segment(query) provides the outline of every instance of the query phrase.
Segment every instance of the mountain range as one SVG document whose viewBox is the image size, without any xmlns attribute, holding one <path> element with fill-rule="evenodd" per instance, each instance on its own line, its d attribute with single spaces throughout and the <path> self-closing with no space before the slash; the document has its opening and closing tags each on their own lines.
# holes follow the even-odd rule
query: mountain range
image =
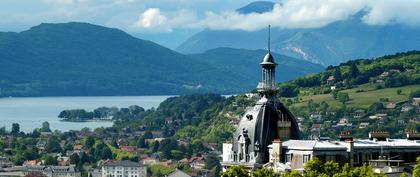
<svg viewBox="0 0 420 177">
<path fill-rule="evenodd" d="M 398 52 L 420 49 L 420 28 L 416 27 L 410 27 L 396 24 L 392 25 L 369 25 L 363 22 L 361 18 L 366 14 L 362 11 L 345 20 L 331 23 L 323 27 L 318 28 L 300 29 L 290 29 L 272 28 L 272 50 L 281 54 L 321 64 L 325 66 L 330 65 L 336 65 L 342 62 L 352 59 L 377 57 Z M 262 49 L 266 46 L 267 36 L 267 29 L 255 31 L 229 30 L 216 30 L 206 29 L 189 38 L 176 49 L 179 52 L 188 54 L 197 53 L 201 53 L 214 48 L 225 47 L 249 49 L 253 50 L 258 49 Z M 274 5 L 274 2 L 258 1 L 236 10 L 243 14 L 256 13 L 262 13 L 271 11 Z"/>
<path fill-rule="evenodd" d="M 179 94 L 195 92 L 211 92 L 227 94 L 244 92 L 254 88 L 259 80 L 259 64 L 266 51 L 219 48 L 200 54 L 186 55 L 176 52 L 152 42 L 133 37 L 120 30 L 84 23 L 70 22 L 72 23 L 48 24 L 42 24 L 25 31 L 17 33 L 11 32 L 0 33 L 0 82 L 0 96 L 55 96 L 96 95 L 160 95 Z M 296 77 L 322 70 L 322 66 L 293 58 L 275 54 L 281 71 L 277 78 L 280 82 L 292 79 Z"/>
</svg>

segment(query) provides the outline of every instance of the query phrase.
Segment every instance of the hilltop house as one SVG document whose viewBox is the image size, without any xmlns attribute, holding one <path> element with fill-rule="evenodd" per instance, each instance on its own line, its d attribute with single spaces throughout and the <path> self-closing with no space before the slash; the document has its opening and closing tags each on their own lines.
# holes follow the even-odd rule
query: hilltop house
<svg viewBox="0 0 420 177">
<path fill-rule="evenodd" d="M 384 107 L 387 109 L 395 109 L 396 108 L 396 104 L 391 102 L 389 103 Z"/>
<path fill-rule="evenodd" d="M 327 84 L 334 84 L 335 80 L 334 76 L 329 76 L 327 80 Z"/>
</svg>

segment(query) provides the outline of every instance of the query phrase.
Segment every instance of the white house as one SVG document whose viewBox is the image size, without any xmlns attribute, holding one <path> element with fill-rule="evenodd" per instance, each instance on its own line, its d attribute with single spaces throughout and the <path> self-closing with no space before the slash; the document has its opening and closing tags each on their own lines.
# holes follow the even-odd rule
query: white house
<svg viewBox="0 0 420 177">
<path fill-rule="evenodd" d="M 102 177 L 146 177 L 147 175 L 147 168 L 144 166 L 140 166 L 140 164 L 136 162 L 126 161 L 120 161 L 110 160 L 105 162 L 104 162 L 101 168 Z"/>
</svg>

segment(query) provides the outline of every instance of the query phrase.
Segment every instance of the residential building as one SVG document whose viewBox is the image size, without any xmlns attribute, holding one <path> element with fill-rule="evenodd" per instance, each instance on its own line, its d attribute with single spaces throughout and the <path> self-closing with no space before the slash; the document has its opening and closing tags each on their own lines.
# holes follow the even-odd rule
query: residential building
<svg viewBox="0 0 420 177">
<path fill-rule="evenodd" d="M 330 84 L 334 84 L 335 80 L 334 76 L 329 76 L 327 80 L 327 83 Z"/>
<path fill-rule="evenodd" d="M 368 128 L 370 124 L 368 123 L 370 122 L 361 122 L 359 125 L 360 130 L 361 129 L 366 128 Z"/>
<path fill-rule="evenodd" d="M 404 103 L 406 104 L 403 104 L 401 108 L 401 112 L 407 112 L 413 109 L 414 107 L 410 104 L 408 103 Z"/>
<path fill-rule="evenodd" d="M 395 109 L 396 108 L 396 104 L 391 102 L 392 103 L 388 103 L 385 107 L 387 109 Z"/>
<path fill-rule="evenodd" d="M 147 175 L 147 168 L 148 167 L 141 165 L 137 162 L 125 161 L 107 160 L 109 161 L 105 161 L 101 166 L 101 169 L 102 177 L 146 177 Z"/>
<path fill-rule="evenodd" d="M 4 157 L 0 156 L 0 169 L 3 168 L 7 168 L 12 166 L 13 165 L 11 161 L 6 157 Z"/>
<path fill-rule="evenodd" d="M 26 175 L 34 173 L 41 173 L 48 177 L 80 177 L 81 175 L 81 173 L 77 171 L 74 167 L 75 166 L 42 166 L 36 165 L 34 166 L 26 166 L 23 170 L 24 175 Z"/>
<path fill-rule="evenodd" d="M 121 150 L 129 152 L 134 153 L 137 151 L 137 147 L 135 146 L 121 146 L 120 149 Z"/>
<path fill-rule="evenodd" d="M 366 112 L 365 114 L 365 110 L 361 109 L 357 109 L 359 110 L 354 111 L 353 116 L 355 118 L 360 118 L 364 116 L 365 116 Z"/>
<path fill-rule="evenodd" d="M 413 98 L 412 103 L 414 106 L 420 106 L 420 98 Z"/>
</svg>

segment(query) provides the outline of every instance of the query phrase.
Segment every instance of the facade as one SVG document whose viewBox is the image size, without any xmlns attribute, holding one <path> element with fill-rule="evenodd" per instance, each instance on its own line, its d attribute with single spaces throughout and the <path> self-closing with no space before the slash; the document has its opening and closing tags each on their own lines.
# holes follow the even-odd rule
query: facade
<svg viewBox="0 0 420 177">
<path fill-rule="evenodd" d="M 101 171 L 102 177 L 146 177 L 147 175 L 147 168 L 144 166 L 140 166 L 140 164 L 136 162 L 126 161 L 118 161 L 111 160 L 104 162 L 101 168 Z"/>
<path fill-rule="evenodd" d="M 269 50 L 260 64 L 262 68 L 262 81 L 258 84 L 257 89 L 259 95 L 259 99 L 256 103 L 255 106 L 247 110 L 240 121 L 231 143 L 227 143 L 223 145 L 223 159 L 222 166 L 226 169 L 233 165 L 243 165 L 251 169 L 261 167 L 270 161 L 269 146 L 275 140 L 299 139 L 299 133 L 297 121 L 288 109 L 280 102 L 276 99 L 277 91 L 277 84 L 275 81 L 275 71 L 277 64 L 276 64 L 272 55 Z"/>
<path fill-rule="evenodd" d="M 330 160 L 337 162 L 341 165 L 348 163 L 352 166 L 360 166 L 365 163 L 370 164 L 380 161 L 390 161 L 392 160 L 401 164 L 406 164 L 415 163 L 416 157 L 420 156 L 420 141 L 417 141 L 420 137 L 418 133 L 414 131 L 407 132 L 407 139 L 388 139 L 389 133 L 382 131 L 374 131 L 369 134 L 370 138 L 353 140 L 349 132 L 342 134 L 340 140 L 335 141 L 327 140 L 289 140 L 282 143 L 281 148 L 280 162 L 286 164 L 291 169 L 302 169 L 304 164 L 309 160 L 316 157 L 325 162 Z"/>
<path fill-rule="evenodd" d="M 26 175 L 34 173 L 41 173 L 48 177 L 80 177 L 81 175 L 81 173 L 77 171 L 74 167 L 75 166 L 26 166 L 23 170 L 24 175 Z"/>
</svg>

